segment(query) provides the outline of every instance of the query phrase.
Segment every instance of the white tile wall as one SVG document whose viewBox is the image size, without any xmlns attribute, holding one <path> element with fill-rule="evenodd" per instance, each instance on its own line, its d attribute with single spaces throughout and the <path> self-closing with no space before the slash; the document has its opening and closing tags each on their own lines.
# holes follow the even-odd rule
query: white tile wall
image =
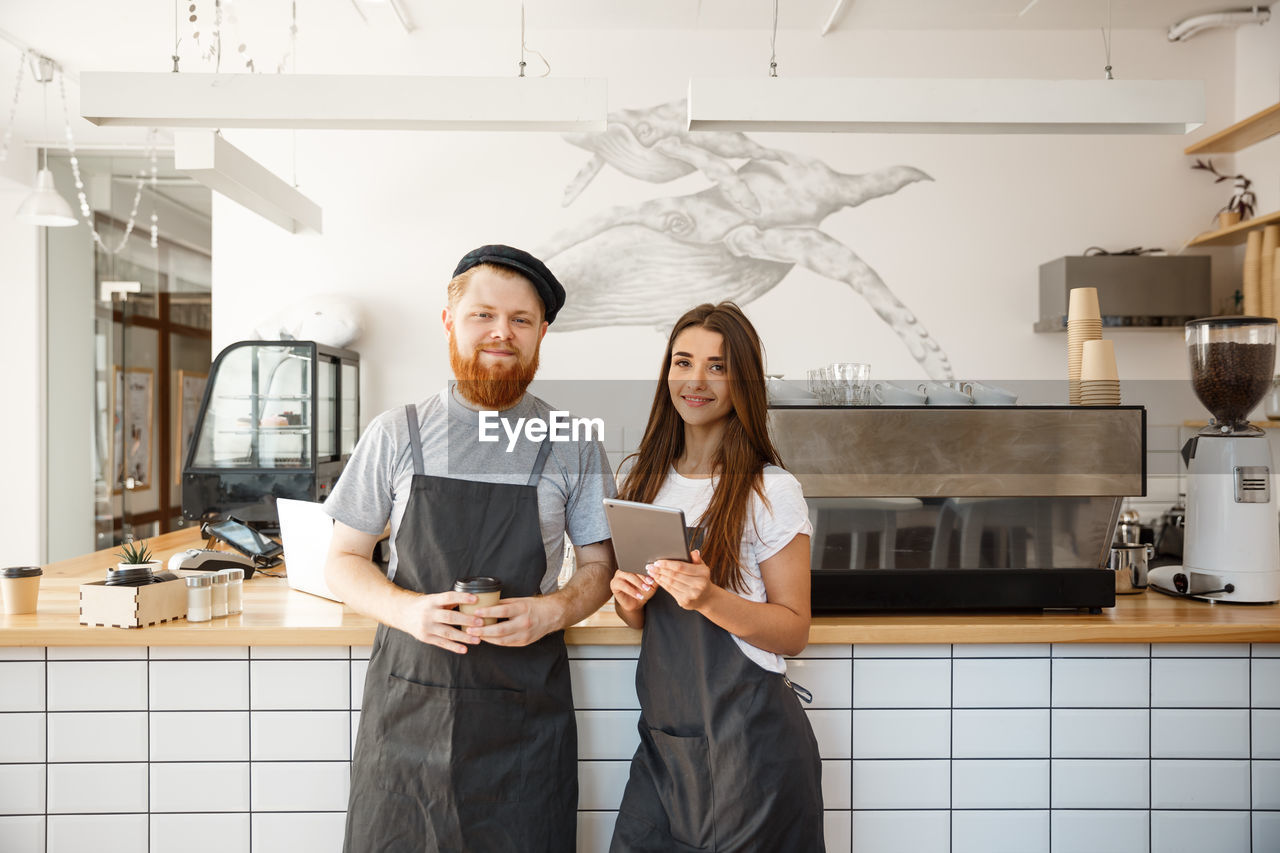
<svg viewBox="0 0 1280 853">
<path fill-rule="evenodd" d="M 1129 643 L 1117 643 L 1113 644 L 1105 643 L 1059 643 L 1052 645 L 1051 656 L 1055 658 L 1107 658 L 1150 657 L 1152 648 L 1151 644 Z"/>
<path fill-rule="evenodd" d="M 948 708 L 951 703 L 951 660 L 945 659 L 897 660 L 856 659 L 853 664 L 853 708 Z"/>
<path fill-rule="evenodd" d="M 1250 662 L 1247 658 L 1227 659 L 1204 658 L 1188 659 L 1153 659 L 1151 675 L 1151 707 L 1213 707 L 1244 708 L 1250 705 Z M 1254 664 L 1268 664 L 1272 661 L 1258 661 Z"/>
<path fill-rule="evenodd" d="M 601 812 L 579 811 L 577 823 L 577 853 L 595 853 L 608 850 L 616 818 L 616 812 L 611 811 Z"/>
<path fill-rule="evenodd" d="M 1002 660 L 980 659 L 955 660 L 954 665 L 954 707 L 1014 708 L 1023 707 L 1048 707 L 1050 703 L 1050 660 L 1045 659 L 1006 659 Z"/>
<path fill-rule="evenodd" d="M 825 850 L 829 853 L 851 853 L 852 849 L 852 815 L 846 811 L 825 811 L 823 819 L 824 829 Z"/>
<path fill-rule="evenodd" d="M 952 774 L 952 807 L 958 809 L 991 809 L 1012 808 L 1047 809 L 1049 805 L 1050 765 L 1047 759 L 1027 760 L 967 760 L 951 762 Z"/>
<path fill-rule="evenodd" d="M 260 762 L 251 764 L 251 807 L 253 811 L 286 811 L 301 812 L 332 811 L 346 812 L 350 772 L 350 762 Z"/>
<path fill-rule="evenodd" d="M 350 705 L 350 660 L 296 660 L 292 661 L 254 660 L 250 665 L 250 701 L 254 709 L 291 710 L 348 709 Z"/>
<path fill-rule="evenodd" d="M 950 710 L 854 710 L 852 714 L 852 757 L 861 759 L 872 758 L 947 758 L 950 753 Z"/>
<path fill-rule="evenodd" d="M 357 710 L 362 707 L 362 700 L 368 667 L 368 659 L 352 659 L 350 666 L 351 687 L 350 692 L 350 707 Z"/>
<path fill-rule="evenodd" d="M 182 646 L 180 647 L 151 647 L 149 655 L 149 660 L 243 660 L 248 658 L 248 646 L 211 646 L 207 647 L 193 646 Z"/>
<path fill-rule="evenodd" d="M 1049 853 L 1049 811 L 957 811 L 952 813 L 952 853 Z"/>
<path fill-rule="evenodd" d="M 956 709 L 952 711 L 952 757 L 959 759 L 990 758 L 1037 758 L 1050 756 L 1050 710 L 1046 709 Z"/>
<path fill-rule="evenodd" d="M 55 814 L 147 812 L 147 785 L 148 767 L 147 763 L 117 763 L 113 764 L 48 764 L 48 813 Z"/>
<path fill-rule="evenodd" d="M 93 815 L 51 815 L 47 821 L 47 853 L 134 853 L 148 849 L 148 816 L 144 814 L 97 814 Z"/>
<path fill-rule="evenodd" d="M 1054 809 L 1051 820 L 1052 840 L 1052 853 L 1147 853 L 1150 849 L 1149 815 L 1147 811 L 1106 810 L 1084 811 L 1080 810 Z"/>
<path fill-rule="evenodd" d="M 48 711 L 112 710 L 143 710 L 147 709 L 147 662 L 141 661 L 97 662 L 93 661 L 57 661 L 47 663 Z"/>
<path fill-rule="evenodd" d="M 65 712 L 48 714 L 48 761 L 53 762 L 122 762 L 148 760 L 148 714 L 144 711 L 131 712 Z"/>
<path fill-rule="evenodd" d="M 0 850 L 13 851 L 43 851 L 45 847 L 45 817 L 41 815 L 25 815 L 21 816 L 0 816 Z"/>
<path fill-rule="evenodd" d="M 859 809 L 948 808 L 950 801 L 950 762 L 943 760 L 854 760 L 852 764 L 852 800 Z"/>
<path fill-rule="evenodd" d="M 820 757 L 824 759 L 846 759 L 852 757 L 851 746 L 851 712 L 847 710 L 830 710 L 820 709 L 805 712 L 815 735 L 818 744 Z"/>
<path fill-rule="evenodd" d="M 3 727 L 0 737 L 0 763 L 44 762 L 46 755 L 46 716 L 41 713 L 9 713 L 0 717 L 0 723 Z"/>
<path fill-rule="evenodd" d="M 1280 759 L 1280 710 L 1253 710 L 1251 714 L 1251 724 L 1252 752 L 1254 758 L 1269 759 Z"/>
<path fill-rule="evenodd" d="M 1153 758 L 1249 758 L 1249 710 L 1152 709 L 1151 714 L 1151 753 Z"/>
<path fill-rule="evenodd" d="M 640 710 L 635 688 L 636 660 L 571 660 L 569 663 L 574 707 L 584 709 L 627 710 Z"/>
<path fill-rule="evenodd" d="M 812 658 L 840 658 L 847 659 L 852 656 L 852 645 L 822 644 L 815 643 L 809 645 L 798 655 L 792 658 L 787 658 L 788 662 L 792 660 Z"/>
<path fill-rule="evenodd" d="M 0 814 L 45 814 L 46 794 L 46 764 L 9 764 L 0 766 Z"/>
<path fill-rule="evenodd" d="M 579 659 L 637 659 L 639 654 L 639 645 L 569 645 L 566 650 L 570 660 Z M 368 657 L 367 653 L 363 656 Z"/>
<path fill-rule="evenodd" d="M 825 759 L 822 762 L 822 792 L 824 808 L 828 810 L 837 809 L 849 809 L 852 805 L 851 790 L 852 778 L 851 760 Z"/>
<path fill-rule="evenodd" d="M 1169 760 L 1152 760 L 1151 765 L 1151 807 L 1156 809 L 1250 809 L 1250 761 L 1195 760 L 1191 761 Z"/>
<path fill-rule="evenodd" d="M 1267 851 L 1280 850 L 1280 812 L 1254 812 L 1252 820 L 1253 851 Z"/>
<path fill-rule="evenodd" d="M 1162 643 L 1151 645 L 1151 656 L 1156 658 L 1163 657 L 1213 657 L 1217 658 L 1250 657 L 1250 644 L 1242 644 L 1214 643 L 1210 644 L 1196 643 Z"/>
<path fill-rule="evenodd" d="M 1146 659 L 1076 659 L 1060 658 L 1052 661 L 1052 699 L 1054 707 L 1149 707 L 1149 673 L 1150 661 Z"/>
<path fill-rule="evenodd" d="M 616 711 L 586 710 L 576 712 L 578 735 L 578 752 L 580 760 L 631 760 L 639 743 L 639 735 L 637 727 L 638 711 Z"/>
<path fill-rule="evenodd" d="M 251 713 L 251 758 L 255 761 L 298 760 L 348 760 L 351 754 L 349 711 L 256 711 Z"/>
<path fill-rule="evenodd" d="M 1175 811 L 1152 811 L 1151 816 L 1151 853 L 1250 853 L 1251 822 L 1249 812 Z"/>
<path fill-rule="evenodd" d="M 1052 710 L 1052 755 L 1063 758 L 1149 758 L 1149 744 L 1150 712 L 1146 709 L 1056 709 Z"/>
<path fill-rule="evenodd" d="M 0 712 L 44 711 L 46 695 L 45 682 L 45 672 L 46 664 L 42 662 L 6 662 L 0 662 Z"/>
<path fill-rule="evenodd" d="M 189 711 L 244 710 L 249 708 L 249 663 L 245 661 L 198 661 L 154 661 L 150 663 L 150 709 L 155 710 Z"/>
<path fill-rule="evenodd" d="M 852 655 L 856 658 L 950 658 L 952 646 L 945 644 L 862 644 L 853 646 Z"/>
<path fill-rule="evenodd" d="M 1257 809 L 1280 810 L 1280 761 L 1263 761 L 1255 760 L 1251 762 L 1252 776 L 1252 808 Z M 1275 848 L 1280 850 L 1280 844 Z"/>
<path fill-rule="evenodd" d="M 46 656 L 46 649 L 43 647 L 0 647 L 0 661 L 19 661 L 44 660 Z"/>
<path fill-rule="evenodd" d="M 806 688 L 813 694 L 813 701 L 805 708 L 849 708 L 853 693 L 853 677 L 854 665 L 847 659 L 815 659 L 793 660 L 788 663 L 788 676 L 793 682 Z"/>
<path fill-rule="evenodd" d="M 64 647 L 48 647 L 46 659 L 51 661 L 56 660 L 147 660 L 147 648 L 139 646 L 110 647 L 102 646 L 68 646 Z"/>
<path fill-rule="evenodd" d="M 1144 809 L 1149 808 L 1149 762 L 1145 760 L 1125 760 L 1053 759 L 1051 769 L 1052 807 L 1056 809 L 1099 809 L 1103 808 Z"/>
<path fill-rule="evenodd" d="M 250 649 L 250 658 L 254 660 L 293 659 L 331 659 L 348 660 L 351 656 L 351 648 L 346 646 L 255 646 Z"/>
<path fill-rule="evenodd" d="M 252 843 L 254 851 L 273 851 L 300 850 L 309 853 L 341 853 L 345 826 L 345 814 L 339 813 L 274 814 L 268 813 L 253 814 L 251 822 Z"/>
<path fill-rule="evenodd" d="M 579 789 L 579 810 L 611 811 L 618 809 L 629 775 L 630 761 L 580 761 L 578 765 Z"/>
<path fill-rule="evenodd" d="M 946 811 L 855 811 L 852 815 L 852 849 L 858 853 L 948 853 L 951 849 L 950 813 Z"/>
<path fill-rule="evenodd" d="M 1280 658 L 1270 658 L 1268 659 L 1256 659 L 1250 662 L 1252 667 L 1252 699 L 1251 706 L 1257 708 L 1280 708 Z"/>
<path fill-rule="evenodd" d="M 154 712 L 150 715 L 150 745 L 152 761 L 245 761 L 249 759 L 249 711 L 213 711 L 209 712 Z"/>
<path fill-rule="evenodd" d="M 185 853 L 250 853 L 250 815 L 246 813 L 236 814 L 152 814 L 151 819 L 151 849 L 158 851 L 181 851 Z"/>
<path fill-rule="evenodd" d="M 158 763 L 151 765 L 150 810 L 155 813 L 248 812 L 250 807 L 249 782 L 249 763 L 218 762 L 214 763 Z"/>
<path fill-rule="evenodd" d="M 976 644 L 954 645 L 952 649 L 952 657 L 957 658 L 1000 658 L 1023 657 L 1044 658 L 1050 656 L 1051 644 L 1043 643 L 1041 644 Z"/>
</svg>

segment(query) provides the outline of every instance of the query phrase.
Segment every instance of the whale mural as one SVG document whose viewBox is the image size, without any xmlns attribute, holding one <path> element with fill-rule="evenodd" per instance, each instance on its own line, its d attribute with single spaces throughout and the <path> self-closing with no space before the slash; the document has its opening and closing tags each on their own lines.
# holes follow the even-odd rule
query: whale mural
<svg viewBox="0 0 1280 853">
<path fill-rule="evenodd" d="M 774 287 L 797 265 L 849 286 L 890 326 L 930 378 L 947 379 L 954 377 L 949 359 L 911 311 L 857 253 L 819 228 L 830 214 L 932 179 L 914 166 L 895 165 L 863 174 L 840 173 L 814 157 L 763 147 L 739 132 L 687 132 L 684 99 L 651 107 L 611 112 L 605 132 L 564 135 L 568 142 L 593 154 L 565 189 L 563 205 L 571 205 L 605 166 L 647 183 L 665 183 L 696 172 L 712 184 L 702 191 L 601 210 L 553 235 L 539 253 L 572 295 L 550 330 L 558 332 L 622 325 L 650 325 L 665 330 L 687 308 L 699 302 L 730 300 L 746 305 Z"/>
</svg>

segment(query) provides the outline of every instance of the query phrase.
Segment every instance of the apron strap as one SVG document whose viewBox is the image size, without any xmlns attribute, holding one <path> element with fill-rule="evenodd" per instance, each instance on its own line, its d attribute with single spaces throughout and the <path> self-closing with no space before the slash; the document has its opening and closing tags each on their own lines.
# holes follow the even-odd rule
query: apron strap
<svg viewBox="0 0 1280 853">
<path fill-rule="evenodd" d="M 791 681 L 788 677 L 784 675 L 783 680 L 784 684 L 794 692 L 800 700 L 807 704 L 811 704 L 813 700 L 813 694 L 807 689 L 802 686 Z"/>
<path fill-rule="evenodd" d="M 412 455 L 415 475 L 420 476 L 425 473 L 421 444 L 419 422 L 415 404 L 407 404 L 405 407 L 409 430 L 409 442 Z"/>
<path fill-rule="evenodd" d="M 535 464 L 527 484 L 531 486 L 536 486 L 540 479 L 546 462 L 551 450 L 550 435 L 548 435 L 540 445 Z"/>
</svg>

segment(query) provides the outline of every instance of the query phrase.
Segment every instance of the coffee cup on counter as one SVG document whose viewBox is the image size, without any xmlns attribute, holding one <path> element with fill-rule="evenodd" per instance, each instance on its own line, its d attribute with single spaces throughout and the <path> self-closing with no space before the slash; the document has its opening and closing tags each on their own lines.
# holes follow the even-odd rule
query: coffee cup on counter
<svg viewBox="0 0 1280 853">
<path fill-rule="evenodd" d="M 454 585 L 454 591 L 474 594 L 478 599 L 475 604 L 461 604 L 458 608 L 459 612 L 470 615 L 480 608 L 492 606 L 499 603 L 502 591 L 502 581 L 491 577 L 478 576 L 458 579 Z M 495 617 L 483 617 L 484 625 L 492 625 L 498 621 Z"/>
<path fill-rule="evenodd" d="M 973 405 L 974 400 L 969 394 L 944 382 L 933 381 L 917 385 L 919 391 L 927 395 L 926 405 L 953 406 Z"/>
<path fill-rule="evenodd" d="M 927 398 L 924 393 L 882 380 L 871 384 L 869 388 L 870 398 L 874 403 L 884 405 L 923 405 Z"/>
<path fill-rule="evenodd" d="M 17 614 L 34 613 L 37 607 L 39 588 L 43 572 L 40 567 L 25 566 L 0 568 L 0 595 L 3 599 L 3 611 L 7 614 Z"/>
<path fill-rule="evenodd" d="M 1018 394 L 999 387 L 974 381 L 965 383 L 968 391 L 976 405 L 1014 405 L 1018 398 Z"/>
</svg>

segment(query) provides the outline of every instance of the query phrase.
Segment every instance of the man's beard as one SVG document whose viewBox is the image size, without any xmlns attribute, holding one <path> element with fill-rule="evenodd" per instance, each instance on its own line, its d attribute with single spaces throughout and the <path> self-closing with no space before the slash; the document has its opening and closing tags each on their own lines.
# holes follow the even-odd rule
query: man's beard
<svg viewBox="0 0 1280 853">
<path fill-rule="evenodd" d="M 520 401 L 535 375 L 539 365 L 539 342 L 535 343 L 535 349 L 527 364 L 522 359 L 522 353 L 511 344 L 503 345 L 515 352 L 514 364 L 485 367 L 480 362 L 481 350 L 493 344 L 487 342 L 477 347 L 469 359 L 464 359 L 457 346 L 454 334 L 450 331 L 449 340 L 450 362 L 459 393 L 469 402 L 485 410 L 504 410 L 510 408 Z"/>
</svg>

